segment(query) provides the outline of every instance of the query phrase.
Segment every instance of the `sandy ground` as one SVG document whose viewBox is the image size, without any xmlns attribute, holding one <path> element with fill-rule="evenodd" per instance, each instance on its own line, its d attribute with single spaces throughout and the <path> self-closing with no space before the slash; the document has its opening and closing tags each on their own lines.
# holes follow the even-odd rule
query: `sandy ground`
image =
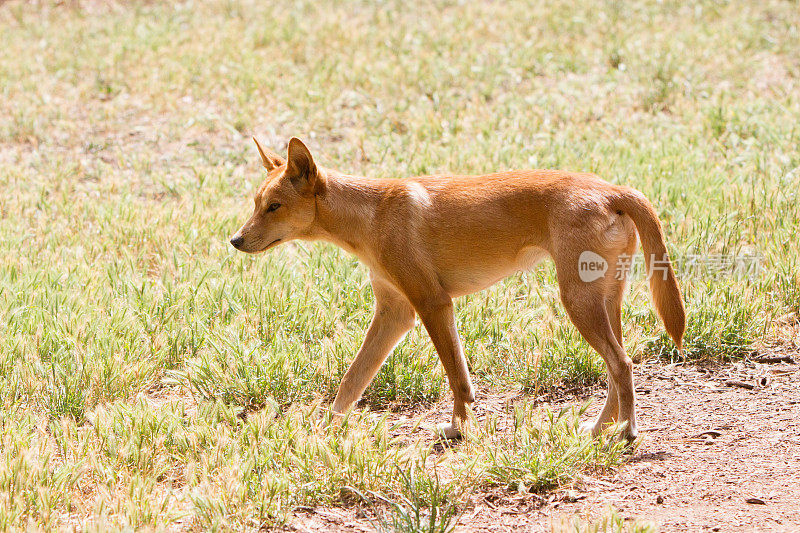
<svg viewBox="0 0 800 533">
<path fill-rule="evenodd" d="M 602 518 L 613 507 L 621 517 L 653 523 L 658 531 L 767 531 L 800 532 L 800 365 L 800 350 L 784 347 L 732 364 L 707 367 L 653 363 L 636 365 L 637 403 L 641 440 L 620 468 L 604 474 L 584 474 L 574 485 L 546 495 L 519 495 L 500 490 L 473 494 L 458 522 L 456 531 L 505 532 L 541 532 L 561 529 L 577 517 L 587 521 Z M 358 509 L 334 508 L 302 511 L 287 529 L 301 531 L 340 530 L 374 530 Z M 475 414 L 480 418 L 485 409 L 497 410 L 498 403 L 533 400 L 529 398 L 487 395 L 480 399 Z M 551 407 L 582 403 L 587 398 L 573 396 L 550 402 Z M 594 390 L 591 414 L 599 411 L 606 391 Z M 784 357 L 791 361 L 758 362 L 758 359 Z"/>
<path fill-rule="evenodd" d="M 598 477 L 585 476 L 571 489 L 552 494 L 541 506 L 534 502 L 516 502 L 514 506 L 497 505 L 496 509 L 478 504 L 473 511 L 467 511 L 458 524 L 461 529 L 479 531 L 547 531 L 576 514 L 587 519 L 596 518 L 611 506 L 626 518 L 636 518 L 654 523 L 659 531 L 800 531 L 800 369 L 792 363 L 765 364 L 744 362 L 715 368 L 649 365 L 640 366 L 637 373 L 638 395 L 637 404 L 642 436 L 639 446 L 622 467 L 612 474 Z M 511 514 L 526 508 L 524 515 Z M 592 408 L 599 409 L 599 400 Z"/>
</svg>

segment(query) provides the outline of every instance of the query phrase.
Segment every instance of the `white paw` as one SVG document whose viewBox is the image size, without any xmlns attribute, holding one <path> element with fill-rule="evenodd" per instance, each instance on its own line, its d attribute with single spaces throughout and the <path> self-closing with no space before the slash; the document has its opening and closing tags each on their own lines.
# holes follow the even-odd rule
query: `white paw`
<svg viewBox="0 0 800 533">
<path fill-rule="evenodd" d="M 632 429 L 628 422 L 620 422 L 612 426 L 614 431 L 618 433 L 617 434 L 619 439 L 625 441 L 629 444 L 636 440 L 638 436 L 638 432 L 635 426 Z"/>
<path fill-rule="evenodd" d="M 580 423 L 580 424 L 578 429 L 579 433 L 585 434 L 594 437 L 598 436 L 600 432 L 595 422 L 588 421 Z"/>
<path fill-rule="evenodd" d="M 347 413 L 337 412 L 332 410 L 325 412 L 323 410 L 320 428 L 324 430 L 330 427 L 340 427 L 347 416 Z"/>
<path fill-rule="evenodd" d="M 603 431 L 607 429 L 613 432 L 618 432 L 618 438 L 621 440 L 625 440 L 630 443 L 634 441 L 638 437 L 638 433 L 636 430 L 630 431 L 627 423 L 612 423 L 600 424 L 596 422 L 587 421 L 579 424 L 578 432 L 595 437 L 599 436 Z"/>
<path fill-rule="evenodd" d="M 636 429 L 632 430 L 628 430 L 627 425 L 620 434 L 620 438 L 624 439 L 629 443 L 633 443 L 638 437 L 638 432 Z"/>
<path fill-rule="evenodd" d="M 463 436 L 459 428 L 455 427 L 452 423 L 441 423 L 436 426 L 436 432 L 439 437 L 450 440 L 454 440 L 461 439 Z"/>
</svg>

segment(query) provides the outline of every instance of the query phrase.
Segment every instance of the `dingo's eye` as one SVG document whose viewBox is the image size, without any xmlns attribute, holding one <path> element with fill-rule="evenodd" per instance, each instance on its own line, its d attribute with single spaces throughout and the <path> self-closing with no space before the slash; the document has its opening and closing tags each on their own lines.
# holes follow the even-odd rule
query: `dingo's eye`
<svg viewBox="0 0 800 533">
<path fill-rule="evenodd" d="M 272 212 L 278 209 L 282 205 L 279 203 L 273 203 L 267 208 L 267 212 Z"/>
</svg>

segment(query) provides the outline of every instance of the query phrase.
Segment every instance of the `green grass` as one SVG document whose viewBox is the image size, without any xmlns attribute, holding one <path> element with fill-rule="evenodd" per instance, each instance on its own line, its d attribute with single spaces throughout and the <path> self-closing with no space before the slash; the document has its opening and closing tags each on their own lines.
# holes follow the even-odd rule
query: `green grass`
<svg viewBox="0 0 800 533">
<path fill-rule="evenodd" d="M 366 272 L 352 257 L 326 244 L 286 245 L 257 258 L 232 251 L 226 240 L 249 215 L 252 191 L 263 177 L 249 135 L 280 151 L 293 134 L 306 140 L 320 164 L 355 174 L 390 177 L 445 171 L 476 173 L 512 168 L 551 167 L 591 171 L 645 191 L 660 213 L 673 257 L 756 254 L 763 259 L 758 277 L 688 275 L 681 277 L 689 315 L 686 343 L 689 358 L 717 360 L 740 356 L 776 336 L 777 319 L 800 309 L 798 226 L 800 178 L 800 12 L 796 1 L 580 3 L 562 2 L 511 3 L 500 11 L 493 2 L 347 3 L 324 2 L 80 3 L 34 4 L 13 0 L 0 5 L 0 386 L 0 528 L 63 527 L 85 522 L 98 527 L 255 528 L 291 520 L 297 506 L 355 505 L 344 487 L 361 493 L 389 528 L 430 527 L 433 507 L 441 530 L 451 526 L 466 493 L 500 483 L 545 489 L 573 478 L 581 469 L 617 464 L 618 452 L 602 442 L 585 443 L 570 430 L 570 414 L 550 420 L 526 411 L 517 430 L 496 432 L 490 419 L 456 450 L 432 451 L 429 441 L 390 436 L 391 420 L 356 414 L 344 429 L 321 430 L 319 407 L 330 400 L 370 321 L 372 297 Z M 553 269 L 546 266 L 457 301 L 459 328 L 477 385 L 487 392 L 588 385 L 603 380 L 602 362 L 573 329 L 560 305 Z M 447 383 L 425 332 L 418 326 L 400 346 L 364 396 L 372 414 L 447 401 Z M 647 285 L 635 280 L 623 313 L 627 349 L 636 358 L 675 356 L 648 299 Z M 526 463 L 530 446 L 542 451 L 541 463 Z M 440 478 L 428 462 L 447 463 Z"/>
</svg>

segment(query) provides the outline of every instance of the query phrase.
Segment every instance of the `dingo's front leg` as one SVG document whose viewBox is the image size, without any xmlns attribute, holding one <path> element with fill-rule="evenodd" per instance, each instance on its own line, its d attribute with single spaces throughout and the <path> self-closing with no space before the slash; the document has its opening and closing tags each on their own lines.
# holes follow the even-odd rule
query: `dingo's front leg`
<svg viewBox="0 0 800 533">
<path fill-rule="evenodd" d="M 375 300 L 375 312 L 361 348 L 341 381 L 332 409 L 335 414 L 342 414 L 357 401 L 376 374 L 391 351 L 402 338 L 414 325 L 415 311 L 406 298 L 389 284 L 378 279 L 373 279 L 372 284 Z"/>
<path fill-rule="evenodd" d="M 452 302 L 449 297 L 443 298 L 439 301 L 427 302 L 422 305 L 418 306 L 418 311 L 441 360 L 445 369 L 451 389 L 454 395 L 454 406 L 451 424 L 439 425 L 439 432 L 446 438 L 459 438 L 467 417 L 466 404 L 474 402 L 474 391 L 469 374 L 467 364 L 457 330 Z"/>
</svg>

